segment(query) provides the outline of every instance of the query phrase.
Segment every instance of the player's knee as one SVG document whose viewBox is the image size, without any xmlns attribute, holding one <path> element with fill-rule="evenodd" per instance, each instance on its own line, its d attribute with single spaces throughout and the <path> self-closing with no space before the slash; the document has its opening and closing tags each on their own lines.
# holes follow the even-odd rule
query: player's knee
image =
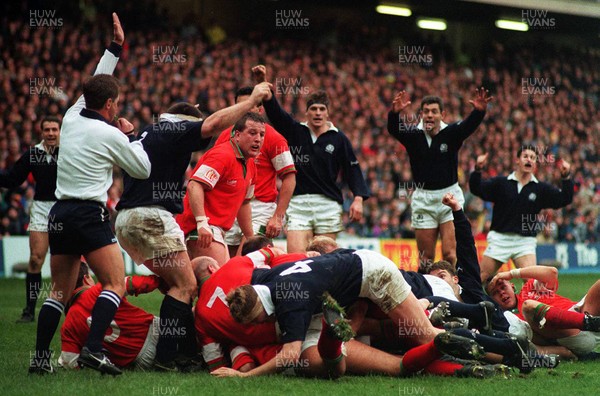
<svg viewBox="0 0 600 396">
<path fill-rule="evenodd" d="M 36 273 L 40 272 L 41 269 L 43 265 L 45 257 L 40 254 L 35 254 L 37 253 L 32 252 L 30 256 L 28 270 L 29 272 Z"/>
</svg>

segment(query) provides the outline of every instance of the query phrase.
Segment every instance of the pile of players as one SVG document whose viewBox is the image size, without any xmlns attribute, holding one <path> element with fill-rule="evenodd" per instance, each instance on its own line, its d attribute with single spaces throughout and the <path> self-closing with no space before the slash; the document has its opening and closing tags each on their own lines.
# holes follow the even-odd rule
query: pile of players
<svg viewBox="0 0 600 396">
<path fill-rule="evenodd" d="M 54 372 L 50 344 L 63 312 L 61 364 L 66 367 L 88 367 L 116 376 L 129 366 L 165 371 L 194 372 L 207 365 L 215 376 L 245 376 L 267 374 L 293 369 L 299 375 L 337 377 L 345 373 L 403 375 L 418 373 L 482 377 L 509 374 L 509 366 L 528 373 L 536 367 L 556 367 L 559 355 L 564 357 L 585 356 L 596 346 L 595 331 L 600 330 L 600 308 L 595 303 L 596 283 L 578 305 L 557 295 L 557 270 L 535 266 L 535 244 L 530 243 L 532 228 L 521 225 L 529 216 L 514 222 L 515 212 L 528 214 L 570 203 L 573 193 L 569 163 L 561 162 L 562 191 L 534 179 L 535 149 L 525 146 L 518 154 L 516 173 L 484 182 L 476 171 L 471 178 L 471 190 L 496 203 L 492 227 L 498 235 L 489 241 L 481 274 L 470 226 L 462 211 L 463 197 L 457 182 L 457 155 L 462 142 L 478 128 L 490 98 L 482 88 L 471 102 L 475 110 L 462 122 L 443 124 L 443 103 L 437 97 L 427 97 L 421 103 L 422 119 L 420 125 L 406 126 L 400 113 L 411 103 L 403 92 L 395 98 L 388 116 L 388 131 L 408 149 L 414 181 L 419 186 L 413 198 L 413 223 L 422 257 L 421 273 L 401 271 L 389 259 L 372 251 L 339 249 L 333 239 L 342 229 L 342 195 L 336 181 L 340 173 L 355 197 L 348 214 L 351 220 L 361 219 L 363 201 L 370 195 L 349 140 L 328 119 L 329 97 L 322 91 L 308 96 L 305 123 L 298 122 L 281 109 L 267 80 L 266 66 L 252 68 L 258 85 L 238 92 L 236 103 L 205 118 L 192 103 L 175 103 L 154 124 L 137 133 L 130 122 L 118 117 L 119 85 L 113 74 L 125 37 L 117 16 L 113 14 L 114 38 L 76 103 L 65 114 L 60 130 L 60 156 L 57 137 L 35 148 L 49 155 L 28 156 L 32 173 L 56 166 L 55 202 L 47 207 L 37 251 L 50 247 L 53 291 L 40 310 L 35 352 L 28 371 L 41 374 Z M 105 205 L 114 164 L 125 171 L 124 188 L 113 234 Z M 143 311 L 123 298 L 159 288 L 165 294 L 158 318 Z M 124 263 L 116 239 L 138 265 L 144 265 L 158 276 L 124 278 Z M 207 149 L 212 136 L 218 139 L 195 166 L 182 201 L 183 180 L 192 152 Z M 511 256 L 522 269 L 497 274 L 487 285 L 489 297 L 483 292 L 483 282 Z M 284 213 L 287 218 L 288 254 L 274 247 L 269 240 L 282 232 Z M 33 320 L 36 293 L 31 293 L 22 320 Z M 433 251 L 439 232 L 445 260 L 433 262 Z M 519 296 L 506 280 L 529 278 Z M 27 278 L 28 291 L 39 289 L 39 278 Z M 95 286 L 89 274 L 88 265 L 100 280 Z M 275 130 L 261 116 L 262 106 Z M 519 307 L 519 316 L 504 311 Z M 478 168 L 485 166 L 485 157 L 478 158 Z"/>
</svg>

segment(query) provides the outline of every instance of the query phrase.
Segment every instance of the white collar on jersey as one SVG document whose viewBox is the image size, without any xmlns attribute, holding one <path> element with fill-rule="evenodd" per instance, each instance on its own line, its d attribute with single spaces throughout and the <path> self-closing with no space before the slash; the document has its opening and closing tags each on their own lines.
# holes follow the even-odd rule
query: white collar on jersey
<svg viewBox="0 0 600 396">
<path fill-rule="evenodd" d="M 34 146 L 34 147 L 39 149 L 45 152 L 47 156 L 47 161 L 50 162 L 50 158 L 49 157 L 51 156 L 51 152 L 49 152 L 46 148 L 44 144 L 44 139 Z"/>
<path fill-rule="evenodd" d="M 424 124 L 422 118 L 421 120 L 417 126 L 418 129 L 424 131 Z M 444 129 L 449 125 L 447 124 L 442 121 L 440 121 L 440 131 Z"/>
<path fill-rule="evenodd" d="M 507 178 L 507 180 L 513 180 L 519 182 L 519 181 L 516 176 L 516 172 L 514 170 Z M 535 183 L 539 183 L 538 179 L 532 174 L 531 173 L 531 177 L 530 181 Z"/>
<path fill-rule="evenodd" d="M 267 286 L 263 285 L 253 285 L 254 290 L 256 291 L 261 302 L 268 316 L 272 315 L 275 311 L 275 307 L 273 303 L 270 290 Z"/>
<path fill-rule="evenodd" d="M 174 122 L 191 121 L 193 122 L 202 121 L 202 118 L 181 114 L 162 113 L 159 117 L 159 122 L 162 121 L 166 121 L 176 123 Z"/>
<path fill-rule="evenodd" d="M 316 142 L 317 138 L 317 137 L 311 128 L 309 127 L 307 122 L 302 122 L 301 125 L 306 126 L 309 130 L 312 140 L 313 144 Z M 327 123 L 329 127 L 328 131 L 331 130 L 337 132 L 339 132 L 338 128 L 334 126 L 333 122 L 327 121 Z"/>
<path fill-rule="evenodd" d="M 432 137 L 426 132 L 425 132 L 424 127 L 423 120 L 421 120 L 417 126 L 417 127 L 419 130 L 423 130 L 425 133 L 424 134 L 429 147 L 431 147 L 432 139 Z M 446 128 L 449 125 L 440 120 L 440 131 Z"/>
</svg>

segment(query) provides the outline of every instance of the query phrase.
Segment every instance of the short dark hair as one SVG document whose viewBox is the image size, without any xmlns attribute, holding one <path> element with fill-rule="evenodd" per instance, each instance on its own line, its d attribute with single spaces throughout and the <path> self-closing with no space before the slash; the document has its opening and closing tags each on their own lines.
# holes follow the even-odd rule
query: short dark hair
<svg viewBox="0 0 600 396">
<path fill-rule="evenodd" d="M 456 276 L 457 276 L 457 273 L 454 265 L 453 265 L 449 262 L 444 260 L 440 260 L 440 261 L 435 262 L 430 265 L 426 268 L 426 273 L 430 273 L 435 270 L 445 270 L 451 274 L 449 275 Z"/>
<path fill-rule="evenodd" d="M 54 122 L 58 123 L 60 129 L 61 124 L 61 120 L 56 116 L 46 116 L 41 120 L 40 125 L 43 130 L 44 128 L 44 123 L 49 122 Z"/>
<path fill-rule="evenodd" d="M 244 256 L 255 251 L 257 251 L 272 244 L 272 240 L 262 235 L 256 235 L 247 239 L 242 248 L 241 255 Z"/>
<path fill-rule="evenodd" d="M 440 97 L 431 95 L 427 96 L 426 96 L 422 99 L 420 108 L 423 110 L 424 105 L 432 104 L 436 104 L 436 102 L 439 106 L 440 112 L 443 111 L 443 101 Z"/>
<path fill-rule="evenodd" d="M 83 94 L 87 108 L 93 110 L 100 110 L 109 98 L 115 100 L 119 95 L 119 82 L 114 76 L 106 74 L 99 74 L 88 79 L 83 85 Z"/>
<path fill-rule="evenodd" d="M 308 96 L 306 104 L 306 108 L 308 111 L 308 108 L 314 104 L 322 104 L 326 106 L 328 108 L 330 104 L 330 101 L 327 94 L 324 90 L 319 90 L 317 91 L 312 93 Z"/>
<path fill-rule="evenodd" d="M 246 124 L 248 120 L 249 120 L 261 123 L 266 123 L 266 121 L 264 117 L 258 113 L 248 112 L 237 121 L 234 126 L 233 131 L 242 131 L 246 128 Z"/>
<path fill-rule="evenodd" d="M 190 103 L 186 102 L 180 102 L 172 105 L 167 109 L 167 113 L 172 114 L 178 114 L 190 116 L 200 118 L 204 118 L 203 113 L 194 105 Z"/>
<path fill-rule="evenodd" d="M 83 280 L 86 275 L 89 275 L 89 268 L 88 264 L 82 261 L 81 260 L 79 271 L 75 288 L 79 288 L 79 287 L 83 286 Z"/>
<path fill-rule="evenodd" d="M 249 86 L 245 86 L 238 89 L 235 94 L 235 103 L 237 103 L 240 96 L 249 96 L 251 95 L 253 91 L 253 87 Z"/>
<path fill-rule="evenodd" d="M 532 151 L 537 154 L 537 150 L 536 146 L 529 144 L 525 144 L 527 145 L 521 145 L 518 151 L 517 152 L 517 158 L 519 158 L 523 151 L 527 151 L 528 150 Z"/>
</svg>

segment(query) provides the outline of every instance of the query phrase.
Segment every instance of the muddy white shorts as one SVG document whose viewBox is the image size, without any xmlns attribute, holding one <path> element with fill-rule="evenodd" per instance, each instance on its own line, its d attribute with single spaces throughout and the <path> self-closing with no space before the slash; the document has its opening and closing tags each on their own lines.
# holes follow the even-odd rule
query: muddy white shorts
<svg viewBox="0 0 600 396">
<path fill-rule="evenodd" d="M 386 314 L 399 305 L 406 299 L 411 292 L 411 287 L 405 280 L 395 264 L 386 257 L 376 252 L 365 250 L 358 250 L 353 253 L 357 255 L 361 258 L 363 271 L 361 288 L 359 297 L 367 298 L 373 302 Z"/>
<path fill-rule="evenodd" d="M 140 265 L 151 259 L 165 257 L 169 254 L 174 252 L 187 251 L 184 234 L 171 213 L 161 207 L 155 206 L 149 206 L 122 210 L 118 212 L 115 226 L 116 234 L 120 245 L 130 256 L 136 264 Z"/>
</svg>

